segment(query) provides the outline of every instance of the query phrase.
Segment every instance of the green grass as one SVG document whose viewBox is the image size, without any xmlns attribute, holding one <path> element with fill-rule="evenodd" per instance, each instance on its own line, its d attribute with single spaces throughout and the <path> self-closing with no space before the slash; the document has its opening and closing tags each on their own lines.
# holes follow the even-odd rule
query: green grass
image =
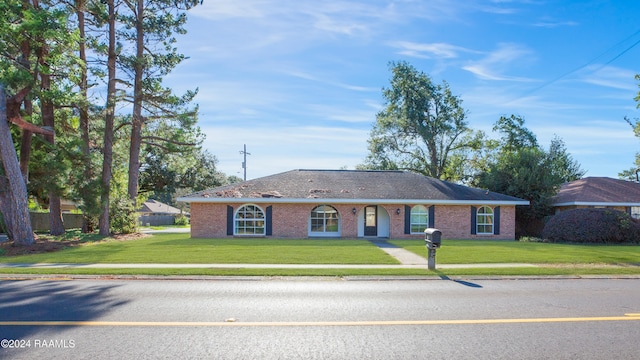
<svg viewBox="0 0 640 360">
<path fill-rule="evenodd" d="M 190 228 L 190 227 L 189 223 L 185 225 L 172 225 L 152 226 L 141 226 L 138 228 L 142 229 L 161 230 L 179 229 Z"/>
<path fill-rule="evenodd" d="M 503 241 L 477 240 L 443 240 L 441 248 L 437 250 L 437 263 L 444 264 L 508 263 L 561 264 L 631 264 L 640 265 L 640 246 L 634 245 L 593 245 L 559 244 L 531 242 Z M 424 257 L 428 256 L 424 240 L 394 240 L 390 242 Z"/>
<path fill-rule="evenodd" d="M 188 233 L 173 233 L 159 234 L 135 240 L 120 241 L 116 240 L 100 241 L 105 239 L 98 236 L 67 233 L 64 238 L 78 238 L 84 245 L 56 252 L 12 257 L 0 255 L 1 263 L 158 263 L 167 264 L 167 268 L 157 269 L 124 269 L 66 268 L 61 269 L 7 268 L 0 269 L 0 274 L 139 275 L 169 276 L 174 275 L 195 276 L 199 275 L 222 276 L 382 276 L 426 276 L 435 277 L 458 276 L 569 276 L 602 275 L 607 276 L 640 275 L 640 246 L 609 246 L 541 243 L 530 242 L 475 240 L 443 240 L 443 246 L 437 251 L 437 264 L 510 263 L 539 263 L 540 267 L 502 268 L 441 269 L 434 271 L 423 269 L 283 269 L 249 268 L 223 269 L 207 268 L 187 269 L 171 268 L 171 263 L 209 264 L 219 263 L 305 264 L 399 264 L 396 260 L 365 240 L 309 239 L 302 240 L 272 239 L 191 239 Z M 392 240 L 391 242 L 425 257 L 427 253 L 423 240 Z"/>
<path fill-rule="evenodd" d="M 0 262 L 9 263 L 160 263 L 164 264 L 177 263 L 197 264 L 220 263 L 299 264 L 398 264 L 398 261 L 365 240 L 295 240 L 263 239 L 191 239 L 188 233 L 159 234 L 136 240 L 88 243 L 82 246 L 71 248 L 56 252 L 10 257 L 0 256 Z"/>
<path fill-rule="evenodd" d="M 0 274 L 68 275 L 84 275 L 109 276 L 123 275 L 142 276 L 260 276 L 264 277 L 285 276 L 315 276 L 336 277 L 359 276 L 405 276 L 436 277 L 445 278 L 449 276 L 556 276 L 587 276 L 591 275 L 615 277 L 629 275 L 640 275 L 640 267 L 611 268 L 607 267 L 555 267 L 551 266 L 535 268 L 526 267 L 518 268 L 490 268 L 430 270 L 424 269 L 294 269 L 248 268 L 226 269 L 186 269 L 174 268 L 142 269 L 138 268 L 106 269 L 85 268 L 81 269 L 53 269 L 17 268 L 0 268 Z"/>
</svg>

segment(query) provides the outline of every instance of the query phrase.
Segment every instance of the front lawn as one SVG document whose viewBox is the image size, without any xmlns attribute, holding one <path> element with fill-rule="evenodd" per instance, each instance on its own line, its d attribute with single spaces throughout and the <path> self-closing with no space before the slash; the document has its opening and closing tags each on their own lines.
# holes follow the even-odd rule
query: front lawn
<svg viewBox="0 0 640 360">
<path fill-rule="evenodd" d="M 628 264 L 640 266 L 640 246 L 634 245 L 585 245 L 506 241 L 476 240 L 448 240 L 444 239 L 436 254 L 437 263 L 444 264 L 508 263 L 561 264 Z M 427 252 L 424 240 L 393 240 L 389 242 L 427 258 Z"/>
<path fill-rule="evenodd" d="M 55 252 L 18 256 L 0 256 L 0 262 L 7 263 L 160 263 L 165 264 L 176 263 L 199 264 L 228 263 L 287 264 L 398 264 L 399 262 L 366 240 L 327 240 L 238 239 L 191 239 L 189 233 L 166 233 L 133 240 L 112 240 L 104 242 L 88 243 L 75 247 Z"/>
<path fill-rule="evenodd" d="M 0 255 L 0 263 L 123 263 L 127 264 L 146 263 L 156 263 L 167 264 L 167 268 L 150 269 L 140 268 L 118 269 L 83 268 L 45 268 L 13 267 L 0 269 L 0 274 L 19 274 L 162 275 L 329 276 L 387 275 L 398 276 L 477 276 L 494 275 L 498 276 L 531 275 L 537 276 L 558 275 L 580 276 L 585 275 L 604 275 L 609 276 L 640 275 L 640 246 L 611 246 L 535 243 L 507 241 L 471 240 L 443 240 L 442 246 L 437 253 L 437 264 L 512 263 L 532 263 L 541 265 L 537 267 L 491 268 L 458 268 L 429 270 L 425 268 L 409 269 L 400 268 L 386 269 L 307 269 L 238 268 L 234 269 L 206 268 L 179 269 L 170 267 L 172 263 L 207 264 L 399 264 L 396 260 L 366 240 L 309 239 L 301 240 L 279 239 L 191 239 L 189 233 L 168 233 L 126 240 L 103 239 L 95 236 L 79 237 L 79 245 L 59 251 L 17 256 Z M 425 257 L 427 253 L 423 240 L 391 240 L 390 242 Z"/>
</svg>

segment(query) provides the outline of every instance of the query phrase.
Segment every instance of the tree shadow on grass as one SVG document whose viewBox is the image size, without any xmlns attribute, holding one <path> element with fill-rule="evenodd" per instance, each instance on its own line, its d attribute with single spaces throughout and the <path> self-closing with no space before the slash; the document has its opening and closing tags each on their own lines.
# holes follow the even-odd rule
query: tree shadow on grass
<svg viewBox="0 0 640 360">
<path fill-rule="evenodd" d="M 114 308 L 125 304 L 127 302 L 116 299 L 109 294 L 110 290 L 118 286 L 111 284 L 92 284 L 76 281 L 48 281 L 26 280 L 24 281 L 0 281 L 0 322 L 11 321 L 90 321 L 110 312 Z M 23 339 L 37 332 L 43 326 L 17 325 L 0 325 L 0 338 L 13 339 Z"/>
</svg>

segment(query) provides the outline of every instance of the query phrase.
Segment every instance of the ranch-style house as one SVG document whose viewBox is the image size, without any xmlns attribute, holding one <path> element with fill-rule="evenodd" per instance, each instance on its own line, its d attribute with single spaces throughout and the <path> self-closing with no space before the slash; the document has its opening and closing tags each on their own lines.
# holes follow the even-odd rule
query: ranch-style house
<svg viewBox="0 0 640 360">
<path fill-rule="evenodd" d="M 293 170 L 282 173 L 190 194 L 177 200 L 190 203 L 191 211 L 191 238 L 255 237 L 294 238 L 423 238 L 425 228 L 436 228 L 442 231 L 442 237 L 450 239 L 515 239 L 515 205 L 529 205 L 528 201 L 497 193 L 460 185 L 405 171 L 315 170 Z"/>
</svg>

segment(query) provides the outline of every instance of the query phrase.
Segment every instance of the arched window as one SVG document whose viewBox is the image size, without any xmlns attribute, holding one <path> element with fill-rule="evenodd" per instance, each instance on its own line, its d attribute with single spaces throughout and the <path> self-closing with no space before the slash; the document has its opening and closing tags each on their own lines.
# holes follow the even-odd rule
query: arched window
<svg viewBox="0 0 640 360">
<path fill-rule="evenodd" d="M 424 233 L 424 230 L 429 227 L 429 213 L 427 207 L 421 205 L 417 205 L 411 208 L 410 223 L 411 221 L 410 228 L 411 228 L 410 232 L 413 234 Z"/>
<path fill-rule="evenodd" d="M 494 234 L 494 212 L 492 208 L 485 206 L 483 206 L 478 209 L 477 214 L 477 234 Z"/>
<path fill-rule="evenodd" d="M 234 219 L 234 235 L 265 235 L 265 215 L 262 209 L 255 205 L 245 205 L 240 207 L 236 213 Z"/>
<path fill-rule="evenodd" d="M 334 236 L 339 235 L 340 229 L 340 219 L 338 211 L 334 207 L 327 205 L 321 205 L 316 207 L 311 211 L 310 218 L 310 235 L 323 236 Z"/>
</svg>

